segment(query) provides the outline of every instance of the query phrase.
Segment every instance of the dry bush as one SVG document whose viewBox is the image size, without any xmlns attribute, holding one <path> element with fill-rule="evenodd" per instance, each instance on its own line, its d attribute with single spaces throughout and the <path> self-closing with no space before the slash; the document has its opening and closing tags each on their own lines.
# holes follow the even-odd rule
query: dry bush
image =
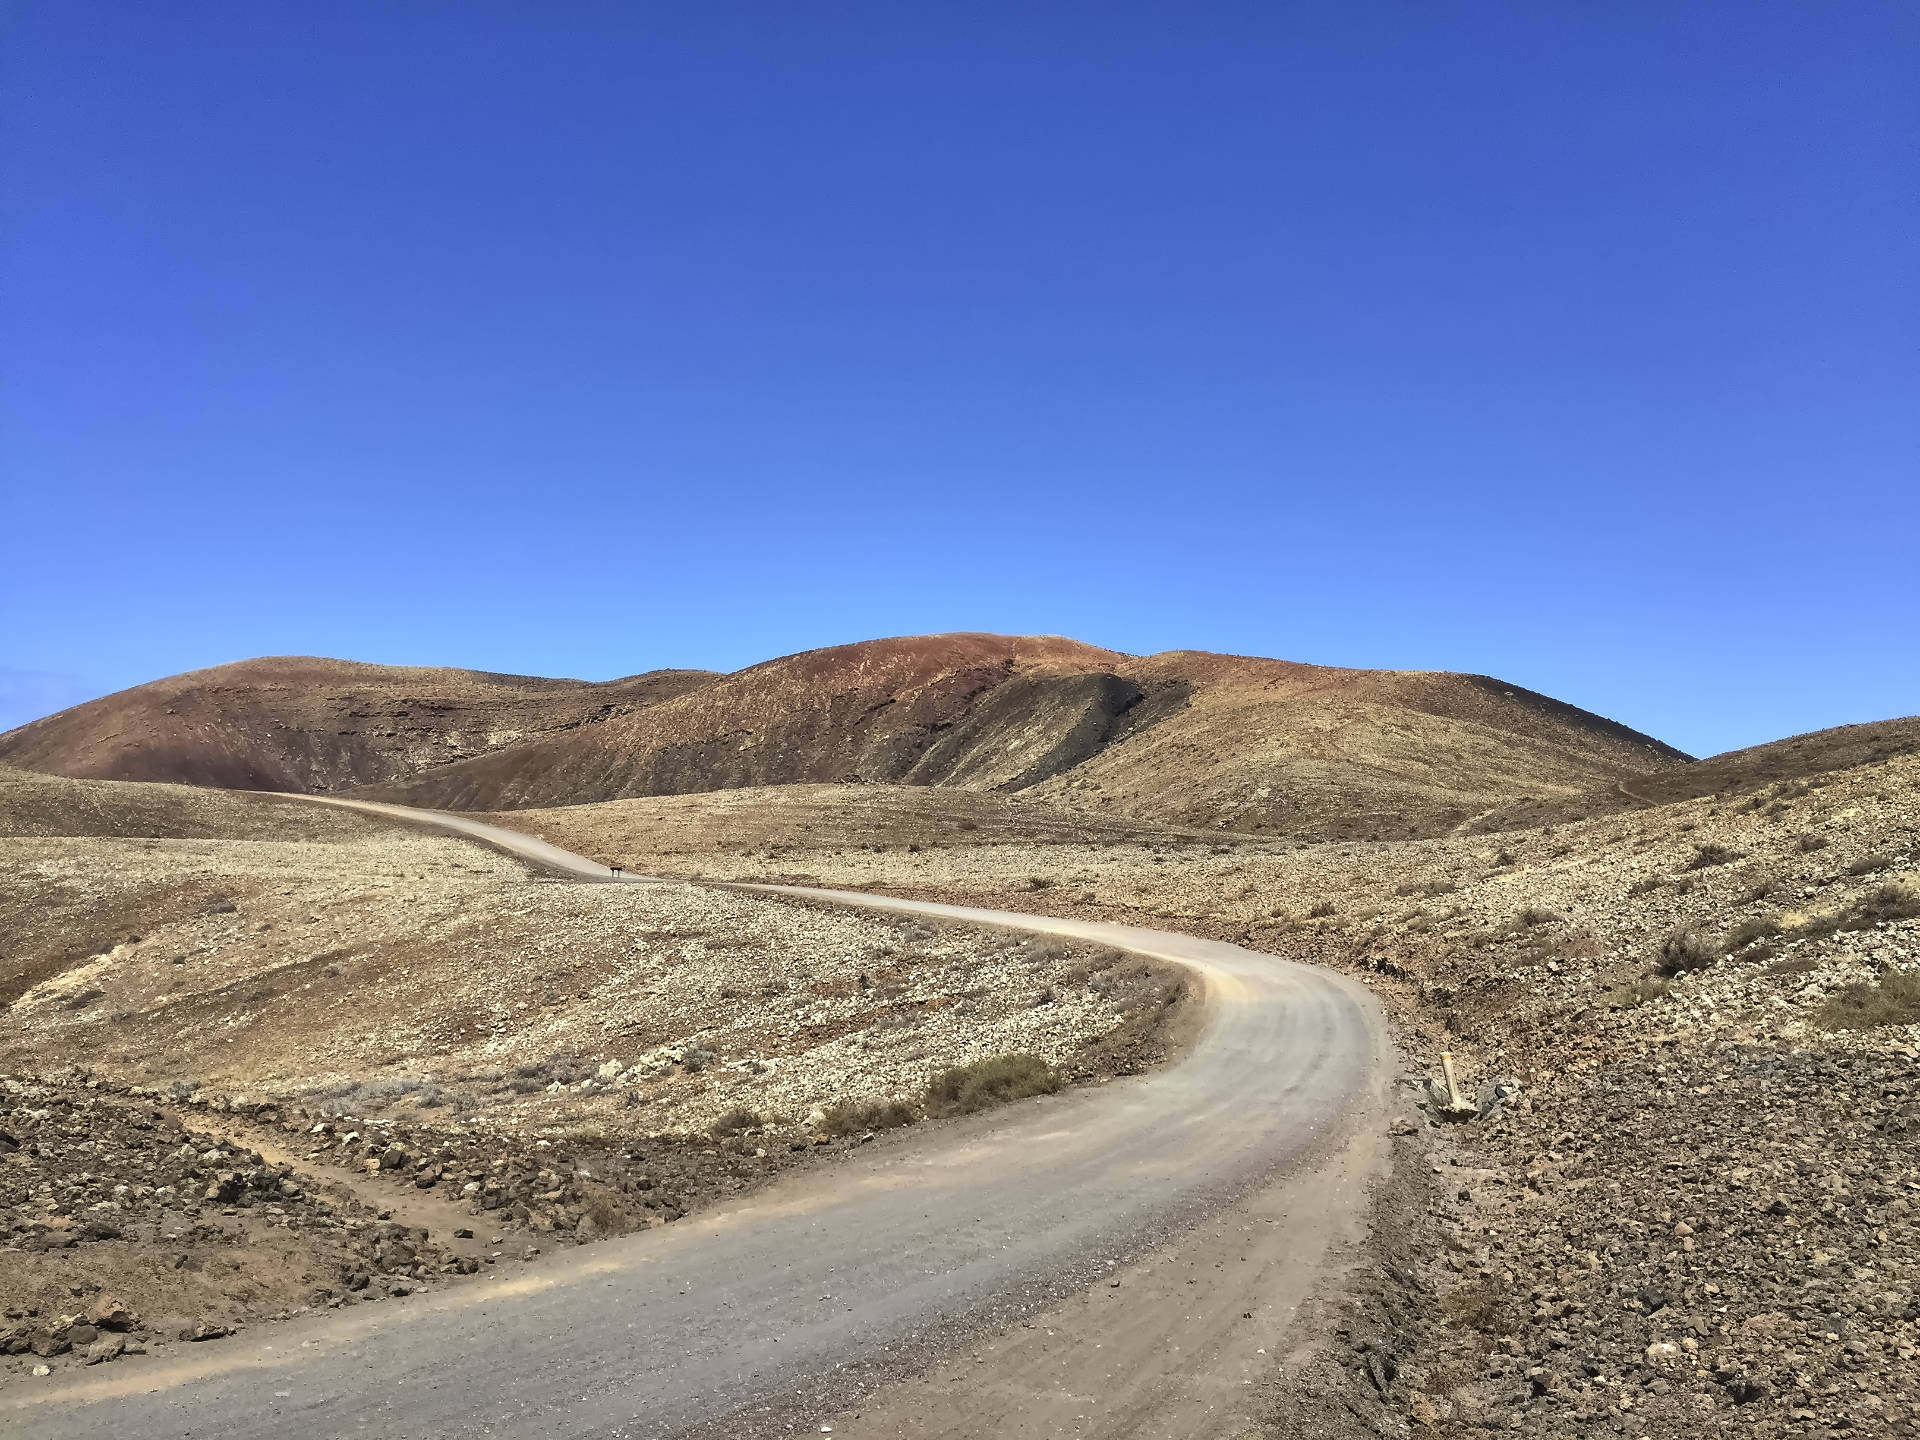
<svg viewBox="0 0 1920 1440">
<path fill-rule="evenodd" d="M 1730 863 L 1744 857 L 1743 853 L 1718 843 L 1709 842 L 1694 845 L 1694 854 L 1686 868 L 1690 870 L 1700 870 Z"/>
<path fill-rule="evenodd" d="M 1060 1089 L 1060 1077 L 1042 1057 L 1030 1054 L 1006 1054 L 943 1070 L 928 1084 L 927 1110 L 936 1116 L 965 1114 Z"/>
<path fill-rule="evenodd" d="M 1760 916 L 1746 919 L 1739 923 L 1722 941 L 1722 949 L 1729 954 L 1741 951 L 1759 942 L 1773 938 L 1781 933 L 1782 927 L 1778 920 L 1770 916 Z"/>
<path fill-rule="evenodd" d="M 1868 929 L 1880 923 L 1920 917 L 1920 892 L 1908 885 L 1896 882 L 1883 885 L 1838 910 L 1809 918 L 1794 930 L 1798 938 L 1818 938 L 1836 933 Z"/>
<path fill-rule="evenodd" d="M 1683 926 L 1674 929 L 1662 940 L 1657 951 L 1656 968 L 1661 977 L 1670 977 L 1707 968 L 1719 958 L 1722 952 L 1710 939 L 1697 929 Z"/>
<path fill-rule="evenodd" d="M 920 1111 L 910 1102 L 895 1099 L 842 1100 L 827 1108 L 817 1128 L 827 1135 L 842 1135 L 896 1128 L 914 1123 L 920 1118 Z"/>
<path fill-rule="evenodd" d="M 749 1130 L 761 1128 L 764 1120 L 756 1111 L 742 1107 L 736 1107 L 725 1112 L 709 1126 L 709 1133 L 718 1138 L 725 1138 Z"/>
<path fill-rule="evenodd" d="M 1653 1002 L 1667 995 L 1672 989 L 1669 981 L 1656 978 L 1648 978 L 1639 981 L 1622 992 L 1618 1004 L 1625 1009 L 1634 1009 Z"/>
<path fill-rule="evenodd" d="M 1815 1015 L 1815 1023 L 1829 1030 L 1860 1030 L 1886 1026 L 1920 1024 L 1920 973 L 1896 972 L 1886 976 L 1876 983 L 1856 983 L 1848 985 L 1833 994 Z"/>
</svg>

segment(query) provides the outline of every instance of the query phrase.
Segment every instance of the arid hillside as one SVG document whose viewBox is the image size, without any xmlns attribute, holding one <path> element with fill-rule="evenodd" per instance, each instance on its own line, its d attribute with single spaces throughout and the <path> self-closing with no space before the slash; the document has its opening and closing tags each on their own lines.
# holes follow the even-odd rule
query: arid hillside
<svg viewBox="0 0 1920 1440">
<path fill-rule="evenodd" d="M 1920 1416 L 1920 758 L 1849 727 L 1725 758 L 1708 793 L 1548 826 L 1383 843 L 1194 842 L 1189 838 L 952 833 L 937 816 L 915 833 L 896 818 L 887 845 L 847 845 L 838 794 L 817 796 L 821 819 L 763 812 L 765 844 L 742 849 L 732 828 L 703 847 L 684 824 L 631 823 L 646 801 L 548 811 L 525 817 L 560 844 L 579 833 L 638 870 L 747 879 L 806 873 L 824 884 L 1185 931 L 1331 966 L 1366 980 L 1395 1013 L 1412 1077 L 1399 1087 L 1397 1187 L 1380 1198 L 1372 1252 L 1320 1344 L 1276 1367 L 1270 1440 L 1381 1435 L 1914 1435 Z M 1447 1123 L 1439 1056 L 1453 1053 L 1472 1117 Z"/>
<path fill-rule="evenodd" d="M 1349 670 L 1183 651 L 1138 659 L 1064 640 L 965 635 L 878 641 L 806 653 L 766 663 L 586 731 L 550 736 L 366 793 L 445 810 L 514 810 L 760 786 L 857 782 L 1011 793 L 1126 822 L 1320 838 L 1429 835 L 1522 796 L 1568 796 L 1684 763 L 1681 753 L 1617 724 L 1482 676 Z"/>
<path fill-rule="evenodd" d="M 1176 1042 L 1185 986 L 1163 966 L 1110 951 L 943 924 L 918 924 L 699 886 L 563 883 L 469 842 L 282 796 L 0 772 L 0 1295 L 0 1387 L 41 1365 L 92 1363 L 309 1307 L 392 1298 L 554 1245 L 671 1221 L 795 1166 L 820 1163 L 896 1126 L 932 1122 L 984 1099 L 934 1095 L 939 1077 L 987 1075 L 1006 1099 L 1145 1067 Z"/>
<path fill-rule="evenodd" d="M 1745 795 L 1782 782 L 1809 779 L 1920 752 L 1920 716 L 1835 727 L 1727 752 L 1575 796 L 1529 797 L 1482 814 L 1469 828 L 1482 832 L 1535 827 L 1643 809 L 1691 799 Z"/>
<path fill-rule="evenodd" d="M 80 706 L 0 736 L 0 763 L 67 776 L 312 792 L 345 791 L 432 808 L 501 811 L 783 785 L 881 784 L 1021 795 L 1115 821 L 1313 838 L 1389 838 L 1438 833 L 1520 800 L 1561 801 L 1660 773 L 1688 757 L 1626 727 L 1485 676 L 1354 670 L 1191 651 L 1137 658 L 1060 638 L 960 634 L 880 640 L 789 655 L 729 675 L 663 671 L 603 684 L 293 659 L 251 661 L 160 681 Z"/>
<path fill-rule="evenodd" d="M 491 674 L 457 669 L 383 666 L 308 657 L 276 657 L 245 661 L 170 677 L 82 704 L 0 735 L 0 763 L 75 778 L 170 782 L 228 788 L 320 792 L 400 778 L 554 732 L 589 726 L 695 688 L 713 678 L 708 672 L 662 671 L 601 683 Z"/>
</svg>

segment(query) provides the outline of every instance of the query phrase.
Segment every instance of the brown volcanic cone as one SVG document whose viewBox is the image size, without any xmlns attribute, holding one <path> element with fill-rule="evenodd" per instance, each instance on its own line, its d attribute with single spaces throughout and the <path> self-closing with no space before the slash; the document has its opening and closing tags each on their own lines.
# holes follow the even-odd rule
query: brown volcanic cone
<svg viewBox="0 0 1920 1440">
<path fill-rule="evenodd" d="M 1023 794 L 1111 819 L 1317 838 L 1430 835 L 1523 800 L 1550 801 L 1635 782 L 1686 761 L 1681 753 L 1615 723 L 1493 679 L 1444 673 L 1351 670 L 1189 651 L 1138 658 L 1060 638 L 963 634 L 879 640 L 788 655 L 726 676 L 670 670 L 602 684 L 308 659 L 255 660 L 175 677 L 91 702 L 0 736 L 0 763 L 72 776 L 286 790 L 342 790 L 447 810 L 513 810 L 772 785 L 871 783 Z"/>
<path fill-rule="evenodd" d="M 82 704 L 0 735 L 0 763 L 78 778 L 179 782 L 206 786 L 314 792 L 397 779 L 547 733 L 591 724 L 684 692 L 714 678 L 708 672 L 662 671 L 599 684 L 429 667 L 395 667 L 307 657 L 276 657 L 239 662 L 163 679 Z"/>
<path fill-rule="evenodd" d="M 431 807 L 497 811 L 756 786 L 857 781 L 1022 792 L 1116 817 L 1312 837 L 1432 834 L 1522 795 L 1569 795 L 1685 762 L 1682 753 L 1608 720 L 1489 678 L 1429 672 L 1358 671 L 1186 651 L 1139 659 L 1061 639 L 957 635 L 882 640 L 785 656 L 587 730 L 533 740 L 368 793 Z"/>
<path fill-rule="evenodd" d="M 1144 694 L 1112 673 L 1127 657 L 1066 639 L 962 634 L 880 640 L 795 654 L 745 669 L 661 704 L 650 721 L 635 711 L 572 737 L 557 734 L 369 794 L 437 808 L 478 809 L 524 808 L 645 795 L 674 794 L 762 785 L 872 781 L 1018 789 L 1079 763 L 1128 725 Z"/>
</svg>

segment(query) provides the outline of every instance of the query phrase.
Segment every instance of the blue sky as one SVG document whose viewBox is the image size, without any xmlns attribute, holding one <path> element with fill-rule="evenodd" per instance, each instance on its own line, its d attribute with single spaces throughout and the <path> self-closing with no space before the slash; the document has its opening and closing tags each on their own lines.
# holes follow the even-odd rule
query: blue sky
<svg viewBox="0 0 1920 1440">
<path fill-rule="evenodd" d="M 1132 652 L 1195 647 L 1339 664 L 1486 671 L 1613 716 L 1697 753 L 1920 708 L 1915 259 L 1920 13 L 1908 4 L 582 4 L 59 3 L 11 4 L 0 37 L 0 175 L 12 212 L 0 238 L 0 515 L 0 725 L 163 674 L 257 654 L 304 653 L 601 678 L 662 666 L 728 667 L 873 635 L 964 629 L 1067 634 Z"/>
</svg>

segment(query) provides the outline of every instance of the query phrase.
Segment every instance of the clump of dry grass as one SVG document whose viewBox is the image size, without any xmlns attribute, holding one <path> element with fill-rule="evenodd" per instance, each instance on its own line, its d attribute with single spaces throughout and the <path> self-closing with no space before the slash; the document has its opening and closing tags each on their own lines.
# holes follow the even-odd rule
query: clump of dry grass
<svg viewBox="0 0 1920 1440">
<path fill-rule="evenodd" d="M 920 1118 L 920 1110 L 910 1102 L 897 1099 L 842 1100 L 827 1108 L 817 1127 L 822 1133 L 835 1136 L 883 1130 L 911 1124 Z"/>
<path fill-rule="evenodd" d="M 954 1115 L 971 1113 L 1019 1099 L 1059 1090 L 1061 1082 L 1058 1074 L 1042 1057 L 1030 1054 L 1007 1054 L 944 1070 L 934 1077 L 928 1086 L 927 1109 L 935 1115 Z"/>
<path fill-rule="evenodd" d="M 1920 973 L 1896 972 L 1885 976 L 1876 983 L 1856 983 L 1848 985 L 1833 994 L 1815 1015 L 1815 1023 L 1829 1030 L 1859 1030 L 1898 1025 L 1920 1024 Z"/>
<path fill-rule="evenodd" d="M 1707 968 L 1720 958 L 1721 948 L 1699 930 L 1683 926 L 1672 930 L 1661 942 L 1657 951 L 1656 968 L 1659 975 L 1667 978 Z"/>
</svg>

